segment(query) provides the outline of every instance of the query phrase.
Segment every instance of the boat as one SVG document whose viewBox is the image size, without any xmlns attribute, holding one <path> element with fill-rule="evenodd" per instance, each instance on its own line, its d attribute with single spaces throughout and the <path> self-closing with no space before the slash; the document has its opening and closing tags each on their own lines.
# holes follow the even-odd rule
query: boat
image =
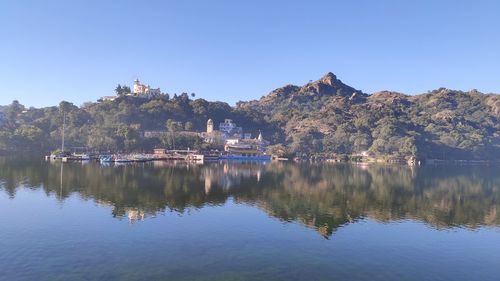
<svg viewBox="0 0 500 281">
<path fill-rule="evenodd" d="M 126 157 L 132 161 L 130 162 L 144 162 L 149 161 L 149 159 L 146 155 L 140 154 L 133 154 L 128 157 Z"/>
<path fill-rule="evenodd" d="M 123 163 L 134 162 L 133 159 L 130 158 L 126 156 L 118 155 L 116 155 L 112 158 L 114 158 L 114 162 L 117 163 Z"/>
<path fill-rule="evenodd" d="M 236 144 L 232 145 L 225 145 L 225 153 L 220 155 L 219 159 L 224 160 L 252 161 L 271 161 L 272 156 L 264 153 L 257 147 L 253 145 L 247 144 Z"/>
<path fill-rule="evenodd" d="M 55 152 L 57 153 L 53 153 L 50 155 L 45 157 L 46 160 L 62 160 L 64 158 L 70 158 L 71 156 L 72 155 L 66 152 Z"/>
<path fill-rule="evenodd" d="M 114 158 L 113 155 L 110 155 L 106 154 L 104 155 L 100 155 L 99 158 L 100 163 L 109 163 L 114 162 Z"/>
<path fill-rule="evenodd" d="M 91 159 L 90 155 L 86 154 L 77 154 L 76 153 L 72 154 L 69 158 L 69 160 L 82 161 L 90 161 Z"/>
<path fill-rule="evenodd" d="M 264 154 L 256 155 L 252 155 L 241 153 L 243 154 L 224 154 L 220 156 L 220 160 L 228 160 L 247 161 L 271 161 L 271 155 Z"/>
<path fill-rule="evenodd" d="M 67 152 L 65 150 L 65 132 L 66 118 L 66 114 L 67 113 L 63 112 L 63 123 L 62 130 L 61 145 L 61 149 L 59 152 L 55 152 L 48 156 L 45 156 L 45 159 L 48 160 L 61 160 L 65 162 L 66 162 L 71 155 Z"/>
<path fill-rule="evenodd" d="M 271 156 L 269 155 L 249 155 L 251 156 L 245 155 L 238 155 L 230 154 L 228 155 L 223 155 L 219 158 L 222 160 L 228 160 L 247 161 L 271 161 Z"/>
<path fill-rule="evenodd" d="M 204 155 L 202 154 L 188 154 L 186 158 L 186 161 L 193 162 L 199 162 L 203 163 L 204 161 Z"/>
<path fill-rule="evenodd" d="M 217 152 L 207 152 L 203 153 L 203 161 L 206 162 L 212 162 L 219 161 L 220 157 L 220 152 L 216 151 Z"/>
</svg>

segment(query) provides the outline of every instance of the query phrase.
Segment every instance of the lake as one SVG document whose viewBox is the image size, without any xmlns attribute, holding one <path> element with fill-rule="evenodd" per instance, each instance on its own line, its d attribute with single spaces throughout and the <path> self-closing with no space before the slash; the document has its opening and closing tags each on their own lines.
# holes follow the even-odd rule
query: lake
<svg viewBox="0 0 500 281">
<path fill-rule="evenodd" d="M 217 163 L 200 165 L 162 162 L 106 166 L 96 163 L 53 163 L 34 158 L 5 158 L 0 158 L 0 280 L 359 280 L 500 280 L 500 169 L 496 166 L 434 166 L 412 167 L 392 165 L 359 166 L 334 164 L 258 163 Z"/>
</svg>

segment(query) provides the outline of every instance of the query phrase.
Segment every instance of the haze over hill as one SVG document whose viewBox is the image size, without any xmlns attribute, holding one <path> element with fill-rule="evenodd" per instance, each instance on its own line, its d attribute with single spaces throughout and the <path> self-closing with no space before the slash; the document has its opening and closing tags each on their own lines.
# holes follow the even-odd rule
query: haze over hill
<svg viewBox="0 0 500 281">
<path fill-rule="evenodd" d="M 474 90 L 466 92 L 442 88 L 419 95 L 411 96 L 396 92 L 386 91 L 368 94 L 345 84 L 332 73 L 327 73 L 321 78 L 301 86 L 289 85 L 276 89 L 258 100 L 242 102 L 233 107 L 223 102 L 211 102 L 184 94 L 171 96 L 164 94 L 148 99 L 120 96 L 113 101 L 86 104 L 80 107 L 64 101 L 58 107 L 32 108 L 28 110 L 18 103 L 14 103 L 2 109 L 4 113 L 0 129 L 0 150 L 50 150 L 56 148 L 60 140 L 63 112 L 67 113 L 67 141 L 70 146 L 86 147 L 97 150 L 145 151 L 157 147 L 170 147 L 173 135 L 179 147 L 208 148 L 199 137 L 173 133 L 167 138 L 143 138 L 142 133 L 147 130 L 165 130 L 165 123 L 176 121 L 186 131 L 204 131 L 207 118 L 214 119 L 216 124 L 226 118 L 231 118 L 246 131 L 254 134 L 260 130 L 271 143 L 270 152 L 282 155 L 318 155 L 327 157 L 343 155 L 370 155 L 376 157 L 405 159 L 410 157 L 456 159 L 500 159 L 500 97 L 495 94 L 484 94 Z"/>
</svg>

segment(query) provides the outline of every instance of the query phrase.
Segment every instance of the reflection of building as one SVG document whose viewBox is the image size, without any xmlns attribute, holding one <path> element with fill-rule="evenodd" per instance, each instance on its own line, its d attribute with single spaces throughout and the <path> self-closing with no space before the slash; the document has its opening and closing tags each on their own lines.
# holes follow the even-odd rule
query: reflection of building
<svg viewBox="0 0 500 281">
<path fill-rule="evenodd" d="M 129 209 L 127 210 L 127 214 L 129 221 L 129 222 L 133 223 L 137 221 L 142 221 L 145 219 L 145 215 L 144 211 L 137 209 Z"/>
<path fill-rule="evenodd" d="M 115 206 L 112 202 L 104 200 L 99 199 L 95 199 L 98 206 L 105 207 L 110 207 L 114 209 L 113 212 L 117 217 L 123 217 L 126 215 L 130 223 L 134 223 L 138 221 L 144 221 L 145 218 L 151 216 L 151 214 L 146 214 L 146 212 L 145 211 L 140 209 L 141 208 L 133 208 L 129 207 L 123 208 Z"/>
<path fill-rule="evenodd" d="M 139 80 L 137 78 L 134 82 L 133 90 L 133 94 L 136 96 L 141 97 L 152 97 L 157 96 L 161 94 L 160 88 L 154 89 L 153 89 L 148 85 L 141 84 Z"/>
<path fill-rule="evenodd" d="M 203 172 L 204 184 L 205 194 L 209 194 L 212 188 L 213 184 L 213 183 L 215 180 L 215 174 L 213 169 L 205 169 Z"/>
<path fill-rule="evenodd" d="M 205 189 L 205 193 L 208 194 L 215 188 L 220 188 L 226 191 L 239 186 L 243 180 L 254 179 L 259 183 L 261 179 L 263 170 L 266 167 L 262 164 L 248 163 L 244 164 L 238 163 L 230 164 L 232 163 L 224 163 L 221 170 L 221 165 L 212 165 L 204 166 L 201 174 L 204 181 Z"/>
</svg>

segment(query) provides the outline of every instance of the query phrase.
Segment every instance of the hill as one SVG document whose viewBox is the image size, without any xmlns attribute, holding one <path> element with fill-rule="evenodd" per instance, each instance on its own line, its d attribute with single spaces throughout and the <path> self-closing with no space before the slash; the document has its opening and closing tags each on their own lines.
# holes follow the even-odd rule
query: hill
<svg viewBox="0 0 500 281">
<path fill-rule="evenodd" d="M 291 152 L 356 155 L 366 151 L 376 157 L 385 156 L 400 158 L 406 158 L 413 155 L 425 158 L 452 159 L 500 159 L 500 96 L 493 94 L 482 94 L 475 90 L 465 92 L 441 88 L 421 95 L 411 96 L 396 92 L 384 91 L 369 95 L 344 84 L 330 72 L 320 79 L 302 86 L 288 85 L 273 91 L 259 100 L 238 103 L 238 108 L 247 111 L 261 112 L 267 120 L 283 130 L 288 148 Z"/>
<path fill-rule="evenodd" d="M 199 138 L 183 136 L 176 131 L 204 131 L 207 118 L 213 118 L 216 124 L 226 118 L 230 118 L 247 131 L 256 134 L 260 129 L 272 145 L 269 151 L 289 155 L 302 154 L 329 157 L 336 156 L 371 155 L 378 158 L 391 158 L 404 159 L 412 156 L 443 159 L 500 159 L 500 96 L 495 94 L 484 94 L 474 90 L 466 92 L 442 88 L 419 95 L 411 96 L 396 92 L 386 91 L 368 94 L 345 84 L 332 73 L 328 73 L 316 81 L 312 81 L 302 86 L 288 85 L 277 89 L 257 100 L 237 103 L 234 108 L 223 102 L 210 102 L 203 99 L 195 99 L 187 94 L 173 95 L 163 94 L 151 99 L 145 99 L 123 96 L 111 101 L 85 104 L 79 107 L 67 102 L 62 102 L 57 106 L 42 108 L 26 108 L 17 102 L 3 108 L 4 118 L 0 125 L 0 150 L 9 151 L 31 150 L 48 151 L 58 147 L 60 142 L 63 111 L 66 116 L 66 138 L 68 147 L 86 147 L 97 150 L 124 151 L 146 151 L 156 147 L 171 147 L 173 137 L 178 147 L 207 148 Z M 172 133 L 167 137 L 143 138 L 142 133 L 147 130 L 166 130 L 167 122 Z"/>
</svg>

